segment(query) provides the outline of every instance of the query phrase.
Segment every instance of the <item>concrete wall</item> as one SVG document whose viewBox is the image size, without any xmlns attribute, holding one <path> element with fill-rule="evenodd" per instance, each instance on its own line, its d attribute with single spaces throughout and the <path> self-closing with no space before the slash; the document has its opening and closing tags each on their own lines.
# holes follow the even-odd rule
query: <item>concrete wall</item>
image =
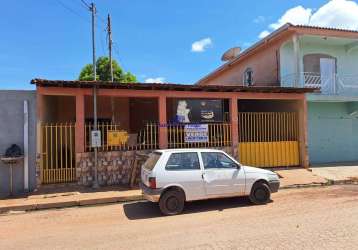
<svg viewBox="0 0 358 250">
<path fill-rule="evenodd" d="M 34 189 L 36 185 L 36 95 L 35 91 L 0 91 L 0 155 L 4 154 L 7 148 L 13 144 L 16 144 L 20 146 L 23 151 L 24 147 L 24 109 L 23 105 L 24 100 L 28 100 L 29 106 L 29 184 L 30 190 Z M 15 193 L 20 193 L 24 192 L 24 170 L 23 161 L 17 165 L 13 167 L 13 189 Z M 0 161 L 0 197 L 4 197 L 8 195 L 10 190 L 9 168 Z"/>
<path fill-rule="evenodd" d="M 310 160 L 310 164 L 352 161 L 358 161 L 358 117 L 349 115 L 349 111 L 351 103 L 345 102 L 308 102 L 308 140 Z"/>
</svg>

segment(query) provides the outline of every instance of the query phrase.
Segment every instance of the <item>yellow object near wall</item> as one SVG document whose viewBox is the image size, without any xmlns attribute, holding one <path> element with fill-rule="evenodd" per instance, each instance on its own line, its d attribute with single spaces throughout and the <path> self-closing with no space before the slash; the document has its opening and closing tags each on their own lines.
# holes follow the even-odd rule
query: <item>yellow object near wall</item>
<svg viewBox="0 0 358 250">
<path fill-rule="evenodd" d="M 300 165 L 299 154 L 299 145 L 298 141 L 273 141 L 269 142 L 239 142 L 239 160 L 241 164 L 259 167 L 273 167 L 292 166 L 296 166 Z"/>
<path fill-rule="evenodd" d="M 129 137 L 127 132 L 125 131 L 108 130 L 107 139 L 107 145 L 110 146 L 120 146 L 126 143 L 127 143 Z"/>
</svg>

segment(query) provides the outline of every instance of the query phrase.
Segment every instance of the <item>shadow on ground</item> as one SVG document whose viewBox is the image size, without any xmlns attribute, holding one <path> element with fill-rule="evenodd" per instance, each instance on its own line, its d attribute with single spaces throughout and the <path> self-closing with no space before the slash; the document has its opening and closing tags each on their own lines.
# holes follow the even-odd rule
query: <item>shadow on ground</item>
<svg viewBox="0 0 358 250">
<path fill-rule="evenodd" d="M 244 197 L 236 197 L 234 198 L 227 198 L 206 200 L 202 201 L 198 201 L 190 202 L 186 203 L 183 214 L 187 214 L 203 212 L 212 211 L 222 211 L 226 209 L 241 207 L 252 206 L 248 198 Z M 160 212 L 158 204 L 146 201 L 140 201 L 138 202 L 127 203 L 123 205 L 124 212 L 127 218 L 131 220 L 146 219 L 164 216 Z"/>
</svg>

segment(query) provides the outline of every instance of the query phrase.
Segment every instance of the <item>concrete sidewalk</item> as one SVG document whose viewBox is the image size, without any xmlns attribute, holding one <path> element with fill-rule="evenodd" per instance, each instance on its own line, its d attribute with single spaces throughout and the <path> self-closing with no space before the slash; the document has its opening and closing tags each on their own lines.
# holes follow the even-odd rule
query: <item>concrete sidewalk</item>
<svg viewBox="0 0 358 250">
<path fill-rule="evenodd" d="M 0 200 L 0 213 L 5 213 L 11 211 L 27 211 L 45 209 L 92 205 L 120 202 L 134 201 L 144 199 L 139 189 L 130 190 L 118 187 L 113 187 L 101 188 L 97 190 L 72 185 L 60 187 L 43 186 L 40 190 L 25 197 Z M 298 168 L 294 169 L 274 170 L 280 177 L 281 185 L 281 189 L 318 186 L 340 183 L 347 181 L 358 181 L 358 166 L 321 166 L 310 169 L 306 169 Z"/>
<path fill-rule="evenodd" d="M 316 175 L 321 176 L 326 179 L 336 183 L 343 182 L 354 181 L 358 181 L 358 163 L 356 162 L 351 162 L 349 163 L 337 163 L 333 164 L 315 165 L 311 167 L 312 172 Z"/>
<path fill-rule="evenodd" d="M 82 192 L 75 191 L 65 192 L 59 192 L 55 188 L 50 195 L 49 193 L 43 194 L 32 194 L 26 197 L 0 200 L 0 213 L 5 213 L 11 211 L 26 211 L 56 208 L 60 208 L 77 206 L 81 206 L 103 204 L 120 202 L 141 200 L 143 199 L 140 189 L 128 190 L 119 189 L 117 190 L 100 189 L 96 191 Z"/>
<path fill-rule="evenodd" d="M 280 188 L 282 189 L 293 188 L 301 187 L 314 186 L 318 186 L 327 185 L 329 181 L 325 178 L 321 176 L 315 174 L 311 171 L 306 169 L 300 168 L 296 169 L 274 170 L 280 177 Z"/>
</svg>

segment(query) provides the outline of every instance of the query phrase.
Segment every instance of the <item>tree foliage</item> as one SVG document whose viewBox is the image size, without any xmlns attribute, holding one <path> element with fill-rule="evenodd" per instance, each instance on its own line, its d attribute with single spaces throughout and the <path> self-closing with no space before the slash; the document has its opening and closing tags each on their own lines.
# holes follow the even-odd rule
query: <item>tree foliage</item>
<svg viewBox="0 0 358 250">
<path fill-rule="evenodd" d="M 109 81 L 111 80 L 110 69 L 110 65 L 109 58 L 107 57 L 99 57 L 96 62 L 96 80 L 105 81 Z M 123 70 L 116 61 L 117 60 L 112 60 L 113 70 L 114 81 L 117 82 L 132 82 L 132 83 L 137 81 L 136 76 L 129 72 L 124 72 Z M 93 80 L 93 69 L 92 64 L 86 64 L 82 69 L 79 76 L 79 80 L 84 80 L 89 81 Z"/>
</svg>

